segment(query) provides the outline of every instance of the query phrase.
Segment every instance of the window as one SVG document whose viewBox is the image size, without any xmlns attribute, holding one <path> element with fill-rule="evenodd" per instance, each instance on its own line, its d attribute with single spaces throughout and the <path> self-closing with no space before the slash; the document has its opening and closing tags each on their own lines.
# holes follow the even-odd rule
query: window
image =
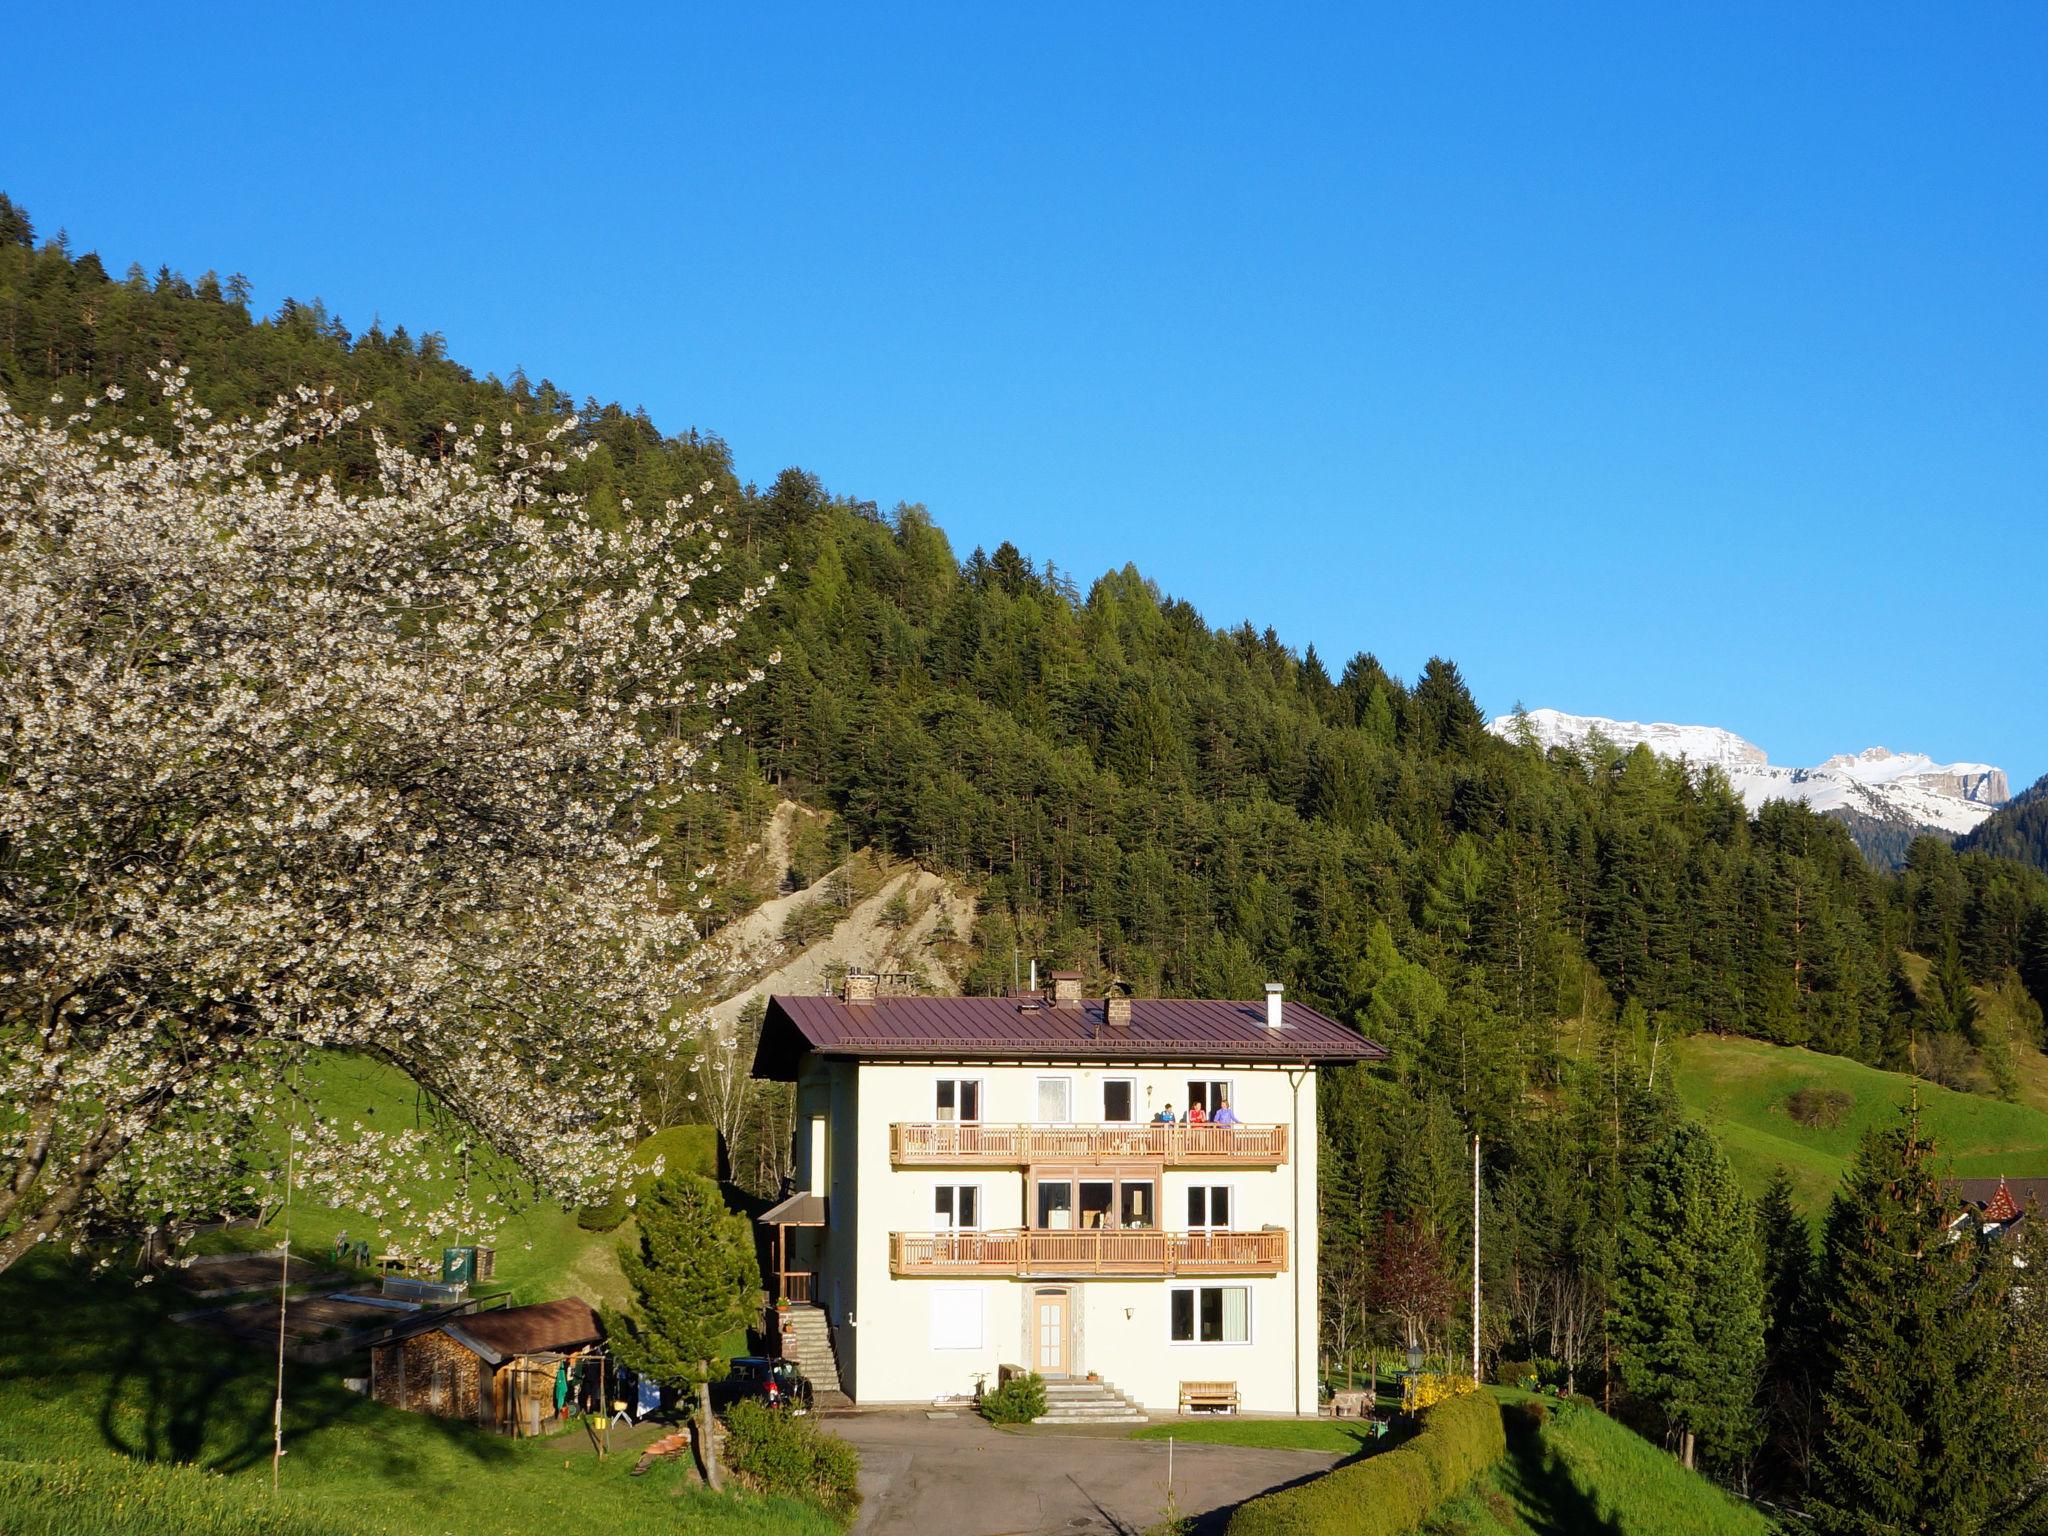
<svg viewBox="0 0 2048 1536">
<path fill-rule="evenodd" d="M 1249 1343 L 1249 1288 L 1242 1286 L 1198 1286 L 1173 1288 L 1170 1300 L 1170 1338 L 1175 1343 Z"/>
<path fill-rule="evenodd" d="M 984 1339 L 984 1293 L 982 1288 L 935 1287 L 931 1291 L 931 1319 L 930 1344 L 933 1349 L 952 1350 L 981 1349 Z"/>
<path fill-rule="evenodd" d="M 1071 1080 L 1065 1077 L 1042 1077 L 1037 1080 L 1038 1088 L 1038 1122 L 1048 1124 L 1065 1124 L 1071 1120 Z"/>
<path fill-rule="evenodd" d="M 1230 1185 L 1205 1186 L 1197 1185 L 1188 1189 L 1188 1225 L 1190 1229 L 1228 1229 L 1231 1224 L 1232 1198 Z"/>
<path fill-rule="evenodd" d="M 1119 1226 L 1128 1229 L 1150 1229 L 1156 1225 L 1154 1213 L 1156 1203 L 1154 1184 L 1150 1181 L 1125 1181 L 1120 1184 Z"/>
<path fill-rule="evenodd" d="M 1080 1227 L 1087 1229 L 1099 1229 L 1108 1226 L 1113 1200 L 1113 1182 L 1106 1180 L 1084 1180 L 1079 1182 L 1079 1197 Z"/>
<path fill-rule="evenodd" d="M 1128 1079 L 1106 1079 L 1103 1084 L 1103 1120 L 1107 1123 L 1129 1123 L 1133 1118 L 1134 1082 Z"/>
<path fill-rule="evenodd" d="M 1229 1080 L 1190 1080 L 1187 1085 L 1188 1092 L 1187 1109 L 1199 1105 L 1206 1115 L 1212 1115 L 1224 1104 L 1232 1101 L 1231 1086 Z"/>
<path fill-rule="evenodd" d="M 1072 1228 L 1073 1192 L 1071 1182 L 1061 1181 L 1039 1184 L 1037 1188 L 1037 1227 L 1041 1229 L 1064 1230 Z"/>
<path fill-rule="evenodd" d="M 935 1191 L 934 1226 L 936 1230 L 973 1229 L 979 1226 L 978 1185 L 940 1185 Z"/>
<path fill-rule="evenodd" d="M 980 1120 L 980 1081 L 968 1079 L 940 1079 L 936 1086 L 936 1119 L 942 1122 L 957 1121 L 976 1122 Z"/>
</svg>

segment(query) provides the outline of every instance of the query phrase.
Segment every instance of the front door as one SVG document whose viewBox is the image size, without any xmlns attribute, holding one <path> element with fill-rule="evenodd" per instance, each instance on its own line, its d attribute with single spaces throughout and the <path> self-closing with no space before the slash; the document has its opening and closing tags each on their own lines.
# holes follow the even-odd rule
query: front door
<svg viewBox="0 0 2048 1536">
<path fill-rule="evenodd" d="M 1032 1308 L 1035 1356 L 1033 1368 L 1042 1376 L 1063 1377 L 1070 1372 L 1069 1295 L 1065 1290 L 1050 1289 L 1034 1292 Z"/>
</svg>

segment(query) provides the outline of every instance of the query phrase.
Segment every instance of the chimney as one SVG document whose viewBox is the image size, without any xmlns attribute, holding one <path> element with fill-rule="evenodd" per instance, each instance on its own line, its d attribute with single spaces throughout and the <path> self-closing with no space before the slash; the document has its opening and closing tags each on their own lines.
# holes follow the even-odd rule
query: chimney
<svg viewBox="0 0 2048 1536">
<path fill-rule="evenodd" d="M 1105 1000 L 1105 1021 L 1107 1025 L 1115 1027 L 1128 1027 L 1131 1022 L 1132 1004 L 1129 996 L 1113 995 Z"/>
<path fill-rule="evenodd" d="M 1050 973 L 1052 985 L 1052 1000 L 1055 1006 L 1078 1006 L 1081 1000 L 1082 973 L 1078 971 L 1058 971 Z"/>
<path fill-rule="evenodd" d="M 1269 981 L 1264 986 L 1266 1002 L 1266 1028 L 1273 1030 L 1279 1030 L 1283 1024 L 1283 984 Z"/>
<path fill-rule="evenodd" d="M 1035 956 L 1030 962 L 1029 983 L 1026 991 L 1032 995 L 1038 993 L 1037 964 Z"/>
<path fill-rule="evenodd" d="M 844 1002 L 850 1005 L 873 1003 L 877 998 L 879 977 L 876 973 L 850 969 L 845 975 L 843 997 Z"/>
</svg>

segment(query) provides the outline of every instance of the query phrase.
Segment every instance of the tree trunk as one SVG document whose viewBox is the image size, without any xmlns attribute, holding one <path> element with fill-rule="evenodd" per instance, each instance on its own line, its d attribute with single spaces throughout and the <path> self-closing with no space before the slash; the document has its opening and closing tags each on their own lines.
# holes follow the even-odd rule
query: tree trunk
<svg viewBox="0 0 2048 1536">
<path fill-rule="evenodd" d="M 711 1404 L 709 1384 L 707 1380 L 699 1386 L 700 1402 L 699 1439 L 702 1464 L 707 1488 L 720 1492 L 722 1484 L 717 1462 L 715 1443 L 715 1427 Z"/>
<path fill-rule="evenodd" d="M 1680 1441 L 1680 1458 L 1683 1466 L 1689 1471 L 1695 1470 L 1695 1435 L 1691 1427 L 1681 1430 Z"/>
</svg>

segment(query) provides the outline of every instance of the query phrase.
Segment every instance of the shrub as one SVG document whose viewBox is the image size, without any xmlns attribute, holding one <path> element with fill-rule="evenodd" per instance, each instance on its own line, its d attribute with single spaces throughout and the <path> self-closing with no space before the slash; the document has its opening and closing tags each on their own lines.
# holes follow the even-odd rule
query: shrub
<svg viewBox="0 0 2048 1536">
<path fill-rule="evenodd" d="M 1341 1465 L 1322 1477 L 1255 1498 L 1239 1507 L 1228 1524 L 1226 1536 L 1410 1536 L 1444 1503 L 1505 1454 L 1505 1436 L 1500 1408 L 1491 1396 L 1467 1392 L 1428 1410 L 1418 1435 L 1399 1447 Z"/>
<path fill-rule="evenodd" d="M 1853 1096 L 1841 1089 L 1803 1086 L 1794 1091 L 1786 1101 L 1787 1111 L 1796 1122 L 1809 1128 L 1832 1129 L 1842 1125 L 1854 1105 Z"/>
<path fill-rule="evenodd" d="M 1024 1373 L 1010 1378 L 979 1400 L 979 1411 L 993 1424 L 1017 1424 L 1031 1422 L 1046 1412 L 1047 1396 L 1043 1379 L 1037 1373 Z"/>
<path fill-rule="evenodd" d="M 1534 1390 L 1540 1383 L 1540 1371 L 1534 1362 L 1503 1357 L 1496 1361 L 1494 1379 L 1497 1385 L 1526 1390 Z"/>
<path fill-rule="evenodd" d="M 579 1227 L 586 1231 L 598 1233 L 613 1232 L 625 1222 L 628 1212 L 622 1192 L 614 1191 L 604 1202 L 580 1207 L 575 1216 Z"/>
<path fill-rule="evenodd" d="M 1548 1404 L 1542 1398 L 1532 1398 L 1515 1403 L 1511 1410 L 1521 1422 L 1520 1427 L 1529 1432 L 1539 1431 L 1549 1416 Z"/>
<path fill-rule="evenodd" d="M 752 1398 L 735 1402 L 725 1420 L 727 1464 L 751 1487 L 764 1494 L 796 1497 L 821 1507 L 842 1521 L 850 1520 L 858 1507 L 858 1454 L 850 1444 L 819 1429 L 815 1419 L 781 1413 Z"/>
</svg>

